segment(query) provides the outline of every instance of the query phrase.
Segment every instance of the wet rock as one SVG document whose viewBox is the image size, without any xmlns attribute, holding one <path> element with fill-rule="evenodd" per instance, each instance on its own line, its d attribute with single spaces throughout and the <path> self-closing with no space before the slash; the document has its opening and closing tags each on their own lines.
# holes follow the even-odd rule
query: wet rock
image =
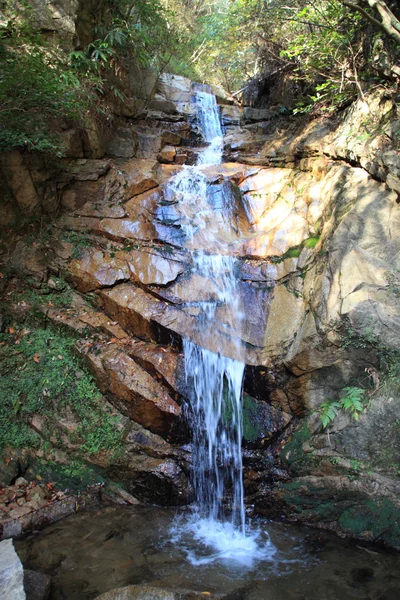
<svg viewBox="0 0 400 600">
<path fill-rule="evenodd" d="M 28 570 L 24 570 L 23 574 L 24 576 L 24 587 L 26 595 L 26 600 L 46 600 L 50 597 L 51 583 L 51 576 L 36 571 Z"/>
<path fill-rule="evenodd" d="M 145 285 L 159 285 L 164 286 L 176 280 L 178 276 L 184 272 L 187 267 L 186 264 L 174 259 L 174 255 L 168 258 L 168 255 L 161 247 L 159 251 L 149 248 L 144 248 L 139 250 L 131 250 L 128 254 L 126 258 L 131 274 L 131 278 L 135 281 L 139 281 Z M 177 258 L 180 256 L 177 253 Z"/>
<path fill-rule="evenodd" d="M 167 590 L 162 588 L 139 586 L 129 586 L 129 587 L 117 589 L 98 596 L 96 600 L 204 600 L 205 595 L 199 592 L 181 590 L 177 591 Z M 207 593 L 207 598 L 222 598 L 221 595 Z"/>
<path fill-rule="evenodd" d="M 157 162 L 152 160 L 144 159 L 135 159 L 135 160 L 118 163 L 117 168 L 121 172 L 123 188 L 123 196 L 124 200 L 128 200 L 132 197 L 143 193 L 158 186 L 154 173 Z"/>
<path fill-rule="evenodd" d="M 26 597 L 23 584 L 23 568 L 20 560 L 15 551 L 12 540 L 7 540 L 0 542 L 0 600 L 25 600 Z"/>
<path fill-rule="evenodd" d="M 69 279 L 80 292 L 88 292 L 103 287 L 111 286 L 120 281 L 129 280 L 130 276 L 129 266 L 126 261 L 121 257 L 111 256 L 110 253 L 94 250 L 85 250 L 81 259 L 72 261 L 69 266 Z"/>
<path fill-rule="evenodd" d="M 221 110 L 221 117 L 223 125 L 240 125 L 243 115 L 244 109 L 240 107 L 236 106 L 223 106 Z"/>
<path fill-rule="evenodd" d="M 186 391 L 186 386 L 183 369 L 183 356 L 175 350 L 170 348 L 152 344 L 148 342 L 136 342 L 128 352 L 145 370 L 157 378 L 161 378 L 176 392 L 185 395 Z"/>
<path fill-rule="evenodd" d="M 181 410 L 177 403 L 170 397 L 166 389 L 150 375 L 137 363 L 121 351 L 105 347 L 102 351 L 99 347 L 86 352 L 86 357 L 96 378 L 100 381 L 101 389 L 109 391 L 113 396 L 113 402 L 119 409 L 131 419 L 153 432 L 167 437 L 175 420 L 180 417 Z"/>
</svg>

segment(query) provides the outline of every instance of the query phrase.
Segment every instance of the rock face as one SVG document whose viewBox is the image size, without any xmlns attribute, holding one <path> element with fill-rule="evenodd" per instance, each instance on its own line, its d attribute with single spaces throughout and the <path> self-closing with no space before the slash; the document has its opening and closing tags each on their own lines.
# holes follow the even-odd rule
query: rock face
<svg viewBox="0 0 400 600">
<path fill-rule="evenodd" d="M 190 498 L 188 475 L 190 467 L 190 439 L 182 417 L 188 396 L 181 352 L 182 338 L 188 338 L 208 349 L 233 358 L 245 357 L 244 446 L 246 495 L 259 513 L 279 515 L 398 546 L 400 534 L 394 526 L 400 509 L 395 466 L 398 459 L 398 376 L 395 366 L 399 353 L 400 228 L 398 142 L 399 105 L 385 91 L 375 91 L 365 104 L 359 101 L 340 117 L 308 122 L 291 120 L 275 125 L 272 112 L 237 106 L 219 90 L 222 118 L 227 127 L 224 164 L 202 167 L 198 181 L 207 185 L 207 205 L 200 216 L 208 228 L 198 227 L 190 238 L 187 225 L 199 224 L 199 199 L 183 207 L 180 194 L 167 185 L 203 148 L 190 103 L 193 87 L 188 79 L 165 73 L 153 89 L 151 101 L 127 121 L 120 120 L 108 143 L 109 158 L 67 158 L 50 172 L 30 159 L 7 155 L 2 162 L 2 177 L 22 212 L 57 206 L 56 195 L 63 210 L 45 244 L 19 241 L 9 263 L 12 275 L 32 278 L 39 290 L 48 285 L 53 274 L 62 274 L 77 291 L 73 305 L 65 309 L 45 307 L 46 318 L 77 332 L 82 339 L 76 345 L 125 431 L 123 455 L 114 460 L 98 455 L 88 459 L 141 501 L 180 505 Z M 245 318 L 240 329 L 234 316 L 217 303 L 219 282 L 202 276 L 193 269 L 193 254 L 198 249 L 238 258 L 239 297 Z M 362 406 L 352 414 L 339 406 L 349 390 L 362 395 Z M 200 327 L 199 300 L 215 305 L 209 331 Z M 323 430 L 320 416 L 321 406 L 335 401 L 336 418 Z M 74 454 L 74 448 L 63 439 L 63 452 Z M 376 439 L 384 439 L 390 456 L 378 446 Z M 149 91 L 152 77 L 147 73 L 142 85 Z M 95 308 L 81 298 L 86 294 L 97 303 Z M 47 424 L 37 420 L 36 429 Z"/>
<path fill-rule="evenodd" d="M 14 549 L 12 540 L 6 540 L 1 542 L 0 543 L 0 596 L 1 600 L 25 600 L 26 597 L 23 582 L 24 580 L 22 564 Z"/>
</svg>

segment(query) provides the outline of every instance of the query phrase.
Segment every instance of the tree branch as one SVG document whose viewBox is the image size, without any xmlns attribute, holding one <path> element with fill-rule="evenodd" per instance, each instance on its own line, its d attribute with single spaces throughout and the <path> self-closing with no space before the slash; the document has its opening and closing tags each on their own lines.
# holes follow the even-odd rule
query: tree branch
<svg viewBox="0 0 400 600">
<path fill-rule="evenodd" d="M 371 15 L 361 6 L 348 0 L 342 0 L 342 4 L 352 10 L 356 11 L 363 15 L 367 20 L 390 36 L 397 44 L 400 44 L 400 22 L 390 10 L 383 0 L 361 0 L 361 2 L 367 2 L 369 6 L 377 11 L 382 19 L 382 21 L 380 21 Z"/>
<path fill-rule="evenodd" d="M 387 33 L 385 28 L 381 22 L 376 19 L 371 15 L 364 9 L 362 7 L 347 0 L 342 0 L 342 4 L 347 7 L 362 14 L 366 19 L 386 33 Z"/>
</svg>

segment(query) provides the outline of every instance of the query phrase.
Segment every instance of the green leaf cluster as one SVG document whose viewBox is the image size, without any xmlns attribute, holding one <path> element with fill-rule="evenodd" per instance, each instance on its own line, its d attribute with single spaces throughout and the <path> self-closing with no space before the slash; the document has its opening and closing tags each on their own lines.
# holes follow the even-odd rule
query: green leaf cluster
<svg viewBox="0 0 400 600">
<path fill-rule="evenodd" d="M 364 389 L 359 387 L 351 386 L 343 389 L 344 394 L 339 401 L 329 400 L 321 404 L 319 411 L 321 422 L 324 429 L 334 420 L 340 410 L 342 410 L 350 414 L 354 420 L 358 420 L 359 416 L 366 406 L 367 397 Z"/>
</svg>

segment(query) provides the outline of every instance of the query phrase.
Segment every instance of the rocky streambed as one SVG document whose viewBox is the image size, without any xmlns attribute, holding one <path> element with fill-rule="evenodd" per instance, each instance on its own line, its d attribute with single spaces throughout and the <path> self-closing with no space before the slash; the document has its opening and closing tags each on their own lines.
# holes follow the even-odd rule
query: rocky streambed
<svg viewBox="0 0 400 600">
<path fill-rule="evenodd" d="M 29 416 L 29 426 L 39 441 L 31 448 L 4 448 L 1 470 L 3 484 L 12 484 L 19 475 L 35 478 L 37 459 L 64 465 L 77 460 L 94 470 L 94 481 L 112 482 L 140 502 L 169 506 L 190 503 L 191 446 L 182 408 L 188 395 L 183 370 L 181 338 L 189 338 L 210 350 L 235 359 L 238 347 L 246 363 L 244 389 L 244 485 L 248 504 L 255 513 L 302 522 L 398 547 L 400 430 L 398 354 L 399 350 L 400 168 L 397 134 L 400 122 L 396 97 L 379 90 L 334 119 L 282 122 L 274 111 L 236 107 L 221 91 L 217 97 L 226 129 L 223 165 L 202 167 L 207 184 L 208 212 L 202 216 L 213 230 L 214 247 L 199 229 L 188 245 L 182 232 L 185 219 L 196 221 L 196 205 L 185 215 L 177 197 L 168 196 L 167 181 L 193 161 L 203 145 L 191 103 L 192 81 L 164 74 L 147 110 L 120 119 L 106 141 L 98 132 L 82 140 L 72 129 L 65 134 L 69 144 L 67 158 L 50 163 L 34 156 L 11 153 L 0 158 L 5 191 L 1 204 L 6 229 L 2 244 L 5 267 L 1 278 L 6 342 L 18 349 L 29 319 L 75 338 L 74 351 L 95 379 L 102 395 L 97 404 L 112 420 L 122 442 L 117 453 L 92 444 L 89 450 L 81 428 L 82 414 L 67 402 Z M 198 301 L 214 302 L 216 281 L 204 279 L 192 269 L 195 249 L 218 253 L 222 251 L 239 258 L 239 294 L 245 317 L 240 331 L 224 306 L 215 306 L 213 338 L 202 339 L 198 325 Z M 348 388 L 362 390 L 364 401 L 356 415 L 338 408 L 327 429 L 321 423 L 321 405 L 339 400 Z M 40 225 L 30 237 L 12 233 L 11 224 L 23 214 L 39 215 Z"/>
</svg>

